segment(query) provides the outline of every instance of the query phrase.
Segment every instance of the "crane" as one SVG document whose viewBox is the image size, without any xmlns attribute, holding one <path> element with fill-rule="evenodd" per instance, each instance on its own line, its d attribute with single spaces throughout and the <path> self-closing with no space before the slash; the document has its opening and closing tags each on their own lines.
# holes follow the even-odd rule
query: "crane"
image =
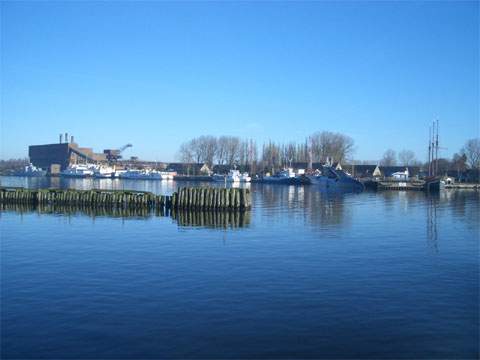
<svg viewBox="0 0 480 360">
<path fill-rule="evenodd" d="M 133 146 L 132 144 L 127 144 L 125 145 L 124 145 L 118 149 L 106 149 L 105 148 L 104 153 L 108 162 L 111 163 L 115 162 L 122 158 L 122 157 L 121 153 L 126 149 Z"/>
</svg>

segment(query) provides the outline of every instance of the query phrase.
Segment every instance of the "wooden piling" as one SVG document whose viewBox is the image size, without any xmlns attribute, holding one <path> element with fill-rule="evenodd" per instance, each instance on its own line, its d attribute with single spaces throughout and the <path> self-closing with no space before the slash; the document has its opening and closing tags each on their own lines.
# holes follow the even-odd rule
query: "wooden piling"
<svg viewBox="0 0 480 360">
<path fill-rule="evenodd" d="M 126 208 L 145 209 L 157 208 L 167 211 L 174 209 L 203 210 L 215 210 L 219 211 L 247 209 L 251 207 L 250 193 L 248 189 L 224 188 L 180 188 L 170 196 L 164 195 L 155 195 L 151 193 L 138 191 L 97 190 L 85 190 L 37 189 L 32 189 L 0 187 L 0 203 L 4 204 L 8 203 L 53 205 L 91 207 Z"/>
</svg>

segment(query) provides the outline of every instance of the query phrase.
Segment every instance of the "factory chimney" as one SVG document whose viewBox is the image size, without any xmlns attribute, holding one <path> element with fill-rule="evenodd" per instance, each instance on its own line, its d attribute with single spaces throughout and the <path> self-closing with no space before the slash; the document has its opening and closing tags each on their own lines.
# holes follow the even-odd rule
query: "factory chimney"
<svg viewBox="0 0 480 360">
<path fill-rule="evenodd" d="M 61 145 L 63 136 L 61 133 L 59 136 L 59 142 Z"/>
<path fill-rule="evenodd" d="M 65 142 L 68 143 L 68 134 L 66 131 L 65 136 Z"/>
<path fill-rule="evenodd" d="M 70 143 L 74 143 L 74 137 L 73 134 L 70 138 Z"/>
</svg>

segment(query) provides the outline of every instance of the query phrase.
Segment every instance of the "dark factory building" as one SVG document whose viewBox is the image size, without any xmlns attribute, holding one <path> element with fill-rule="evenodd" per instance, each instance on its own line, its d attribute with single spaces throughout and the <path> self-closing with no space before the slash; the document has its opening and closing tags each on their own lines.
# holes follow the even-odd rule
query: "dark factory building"
<svg viewBox="0 0 480 360">
<path fill-rule="evenodd" d="M 82 148 L 73 142 L 73 136 L 71 137 L 70 142 L 62 142 L 64 136 L 60 135 L 60 143 L 40 145 L 33 145 L 29 146 L 29 156 L 31 164 L 46 170 L 50 173 L 54 174 L 67 168 L 71 164 L 88 162 L 93 163 L 102 162 L 106 160 L 105 154 L 94 153 L 91 148 Z M 68 139 L 68 134 L 65 134 L 65 139 Z"/>
<path fill-rule="evenodd" d="M 46 169 L 50 171 L 51 166 L 55 164 L 60 165 L 60 169 L 63 170 L 69 166 L 70 162 L 70 143 L 60 143 L 62 144 L 57 144 L 35 145 L 29 146 L 29 154 L 30 162 L 34 165 L 43 169 Z"/>
</svg>

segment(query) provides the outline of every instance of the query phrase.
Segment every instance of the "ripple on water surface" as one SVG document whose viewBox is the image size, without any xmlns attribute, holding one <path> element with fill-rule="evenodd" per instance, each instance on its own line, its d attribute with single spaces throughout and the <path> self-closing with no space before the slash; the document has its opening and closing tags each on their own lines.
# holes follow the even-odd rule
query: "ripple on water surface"
<svg viewBox="0 0 480 360">
<path fill-rule="evenodd" d="M 477 192 L 443 192 L 439 195 L 394 192 L 350 194 L 324 193 L 314 186 L 280 186 L 251 184 L 253 207 L 246 226 L 197 226 L 196 222 L 182 222 L 169 216 L 136 216 L 54 211 L 47 213 L 36 210 L 7 210 L 1 212 L 1 355 L 5 358 L 182 358 L 188 357 L 231 358 L 420 358 L 478 358 L 478 303 L 479 197 Z M 58 184 L 43 184 L 41 180 L 2 178 L 2 183 L 7 185 L 120 188 L 134 186 L 138 189 L 170 194 L 178 184 L 159 182 L 135 183 L 55 180 Z"/>
</svg>

